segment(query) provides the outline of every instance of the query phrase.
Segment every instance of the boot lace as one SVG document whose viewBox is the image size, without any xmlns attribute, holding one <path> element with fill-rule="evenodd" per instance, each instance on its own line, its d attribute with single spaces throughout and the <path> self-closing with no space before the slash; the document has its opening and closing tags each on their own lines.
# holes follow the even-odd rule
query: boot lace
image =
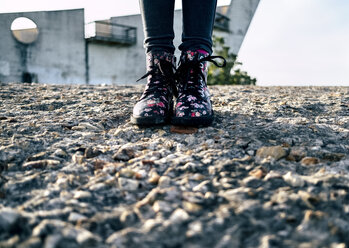
<svg viewBox="0 0 349 248">
<path fill-rule="evenodd" d="M 149 76 L 151 76 L 151 77 L 147 84 L 143 93 L 143 97 L 142 98 L 154 93 L 159 92 L 159 90 L 163 90 L 165 88 L 170 88 L 175 96 L 177 96 L 177 89 L 175 83 L 175 72 L 174 72 L 176 69 L 174 65 L 170 62 L 165 60 L 159 60 L 159 64 L 150 66 L 150 70 L 144 75 L 135 82 L 137 82 Z M 159 83 L 154 83 L 157 82 Z"/>
<path fill-rule="evenodd" d="M 226 66 L 226 61 L 224 57 L 220 56 L 213 56 L 209 55 L 211 56 L 204 57 L 200 59 L 195 59 L 191 61 L 180 62 L 179 66 L 175 74 L 177 81 L 178 85 L 182 90 L 187 91 L 191 89 L 194 89 L 193 93 L 194 93 L 198 90 L 196 90 L 200 85 L 201 80 L 198 80 L 201 78 L 204 83 L 206 84 L 205 76 L 202 71 L 202 63 L 205 62 L 210 62 L 214 64 L 216 66 L 221 68 L 222 67 Z M 214 59 L 221 59 L 223 62 L 220 64 Z M 191 86 L 189 88 L 188 85 L 188 81 L 192 82 Z"/>
</svg>

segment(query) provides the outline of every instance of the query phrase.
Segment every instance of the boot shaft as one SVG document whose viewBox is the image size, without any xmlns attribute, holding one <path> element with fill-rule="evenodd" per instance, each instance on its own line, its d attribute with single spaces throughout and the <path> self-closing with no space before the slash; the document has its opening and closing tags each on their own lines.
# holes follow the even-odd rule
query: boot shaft
<svg viewBox="0 0 349 248">
<path fill-rule="evenodd" d="M 146 66 L 147 72 L 154 71 L 154 74 L 162 74 L 166 76 L 170 77 L 174 75 L 174 71 L 176 64 L 176 60 L 175 55 L 164 51 L 154 51 L 146 54 Z M 155 76 L 151 74 L 149 78 L 148 76 L 148 83 L 150 79 L 151 81 L 151 76 Z"/>
</svg>

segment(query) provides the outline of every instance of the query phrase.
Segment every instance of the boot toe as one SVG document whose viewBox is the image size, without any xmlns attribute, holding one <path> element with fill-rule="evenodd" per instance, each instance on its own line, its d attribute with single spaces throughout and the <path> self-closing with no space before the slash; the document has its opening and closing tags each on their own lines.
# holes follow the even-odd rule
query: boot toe
<svg viewBox="0 0 349 248">
<path fill-rule="evenodd" d="M 150 104 L 150 101 L 144 100 L 139 102 L 135 105 L 133 109 L 133 113 L 131 118 L 131 122 L 135 124 L 143 125 L 162 124 L 167 122 L 169 116 L 168 115 L 168 109 L 167 105 L 160 101 L 156 101 L 152 100 Z"/>
</svg>

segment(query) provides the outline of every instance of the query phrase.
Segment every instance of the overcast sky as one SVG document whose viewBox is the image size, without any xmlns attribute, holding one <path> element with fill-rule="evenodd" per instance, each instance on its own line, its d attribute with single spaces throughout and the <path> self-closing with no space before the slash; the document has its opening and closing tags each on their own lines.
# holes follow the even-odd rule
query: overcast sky
<svg viewBox="0 0 349 248">
<path fill-rule="evenodd" d="M 261 1 L 239 54 L 239 60 L 244 63 L 243 67 L 248 73 L 257 78 L 259 85 L 344 85 L 349 86 L 349 0 L 262 0 Z M 85 14 L 86 22 L 107 18 L 111 16 L 126 15 L 139 13 L 138 0 L 100 0 L 96 1 L 78 0 L 32 0 L 28 1 L 20 0 L 0 0 L 0 12 L 14 12 L 79 8 L 85 8 Z M 219 5 L 228 4 L 230 0 L 219 0 Z M 176 7 L 180 8 L 180 1 L 176 1 Z"/>
</svg>

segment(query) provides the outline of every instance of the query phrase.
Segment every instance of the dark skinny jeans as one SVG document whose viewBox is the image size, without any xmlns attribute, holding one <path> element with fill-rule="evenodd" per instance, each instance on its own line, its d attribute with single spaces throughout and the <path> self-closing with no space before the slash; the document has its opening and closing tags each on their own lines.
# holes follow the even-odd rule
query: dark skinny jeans
<svg viewBox="0 0 349 248">
<path fill-rule="evenodd" d="M 183 17 L 182 44 L 178 47 L 182 51 L 202 49 L 212 54 L 212 32 L 214 23 L 217 1 L 218 0 L 182 0 Z M 173 24 L 175 0 L 139 0 L 143 23 L 145 39 L 144 44 L 147 53 L 154 50 L 165 50 L 173 54 L 175 50 L 173 43 L 174 35 Z"/>
</svg>

